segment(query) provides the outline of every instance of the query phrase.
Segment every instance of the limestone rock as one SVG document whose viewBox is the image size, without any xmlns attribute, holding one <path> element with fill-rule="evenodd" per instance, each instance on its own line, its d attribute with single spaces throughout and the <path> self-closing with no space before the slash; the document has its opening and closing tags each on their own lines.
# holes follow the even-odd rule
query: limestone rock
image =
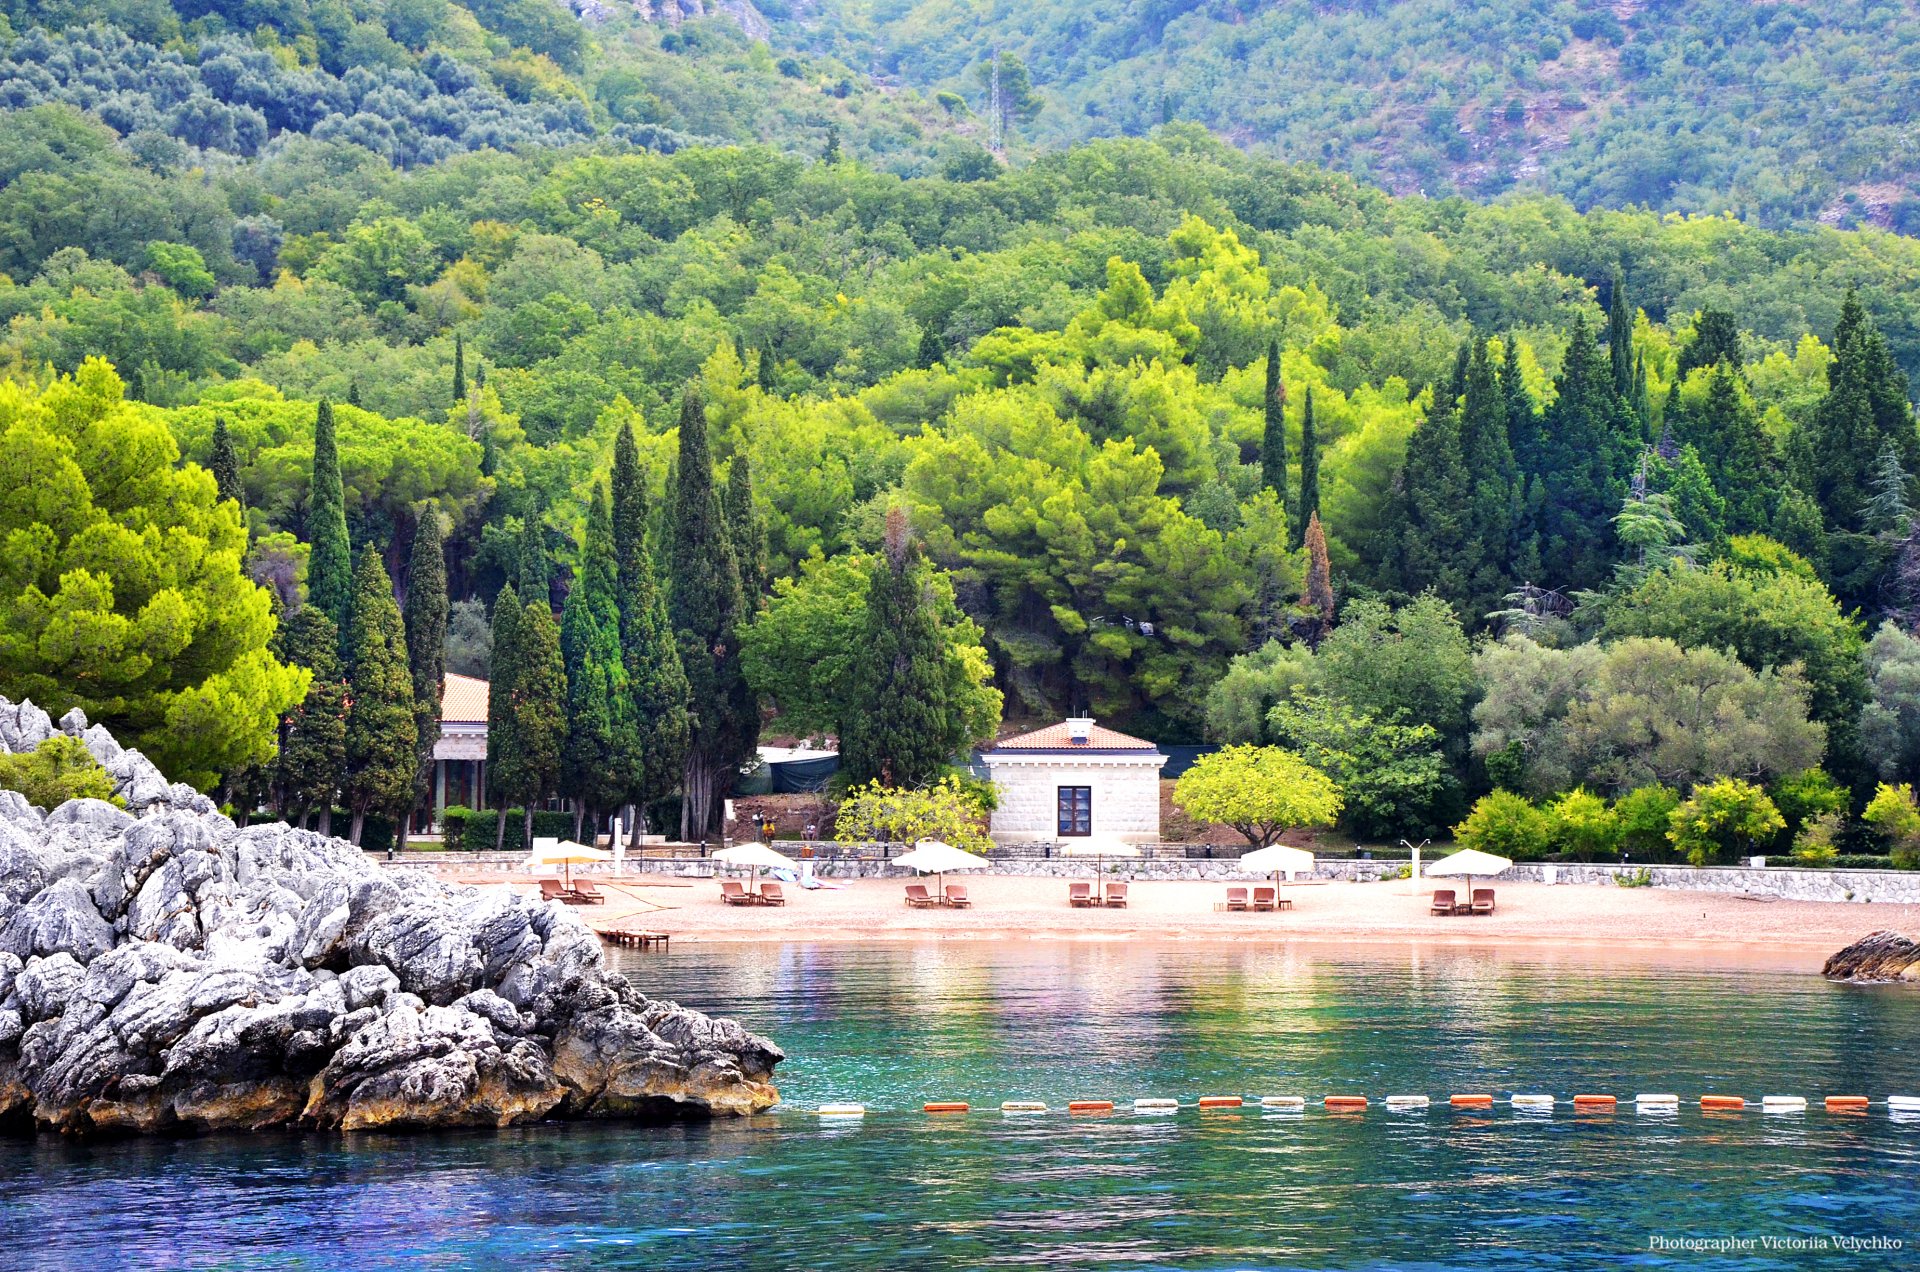
<svg viewBox="0 0 1920 1272">
<path fill-rule="evenodd" d="M 736 1025 L 649 999 L 605 967 L 599 941 L 573 912 L 496 890 L 449 886 L 412 870 L 387 870 L 343 842 L 278 824 L 237 828 L 197 791 L 168 783 L 149 762 L 73 711 L 59 722 L 105 765 L 127 810 L 96 800 L 75 800 L 43 814 L 12 792 L 0 792 L 0 1123 L 82 1134 L 295 1127 L 322 1130 L 509 1125 L 551 1117 L 696 1117 L 757 1112 L 778 1099 L 771 1080 L 780 1049 Z M 0 748 L 31 750 L 56 729 L 39 707 L 0 700 Z"/>
<path fill-rule="evenodd" d="M 1871 934 L 1831 956 L 1823 967 L 1823 975 L 1831 979 L 1865 982 L 1881 982 L 1901 980 L 1920 980 L 1920 944 L 1888 929 Z"/>
</svg>

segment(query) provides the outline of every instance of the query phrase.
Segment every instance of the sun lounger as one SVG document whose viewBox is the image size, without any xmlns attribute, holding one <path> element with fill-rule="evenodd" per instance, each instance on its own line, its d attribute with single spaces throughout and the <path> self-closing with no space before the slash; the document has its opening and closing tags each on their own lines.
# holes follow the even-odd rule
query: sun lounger
<svg viewBox="0 0 1920 1272">
<path fill-rule="evenodd" d="M 1087 882 L 1072 882 L 1069 886 L 1069 897 L 1070 905 L 1076 907 L 1089 907 L 1096 904 L 1092 892 L 1092 884 Z"/>
<path fill-rule="evenodd" d="M 575 883 L 574 891 L 581 904 L 605 904 L 606 896 L 590 881 L 584 878 Z"/>
<path fill-rule="evenodd" d="M 956 908 L 970 908 L 971 902 L 965 885 L 956 884 L 945 886 L 945 905 Z"/>
<path fill-rule="evenodd" d="M 1244 911 L 1248 909 L 1248 890 L 1243 887 L 1228 887 L 1227 892 L 1226 909 L 1230 911 Z"/>
<path fill-rule="evenodd" d="M 1437 890 L 1433 895 L 1430 913 L 1442 915 L 1451 915 L 1455 913 L 1456 905 L 1456 893 L 1452 890 Z"/>
<path fill-rule="evenodd" d="M 764 905 L 781 906 L 785 904 L 784 892 L 780 884 L 773 882 L 762 883 L 758 898 L 758 903 Z"/>
<path fill-rule="evenodd" d="M 1126 908 L 1128 901 L 1128 884 L 1123 882 L 1106 884 L 1105 904 L 1110 907 Z"/>
<path fill-rule="evenodd" d="M 913 883 L 905 886 L 905 904 L 912 908 L 926 908 L 938 904 L 937 900 L 929 894 L 927 887 L 923 884 Z"/>
<path fill-rule="evenodd" d="M 1252 910 L 1257 911 L 1273 911 L 1277 909 L 1277 889 L 1272 886 L 1256 886 L 1252 892 Z"/>
<path fill-rule="evenodd" d="M 1472 891 L 1471 913 L 1490 915 L 1494 913 L 1495 905 L 1495 893 L 1493 889 L 1476 889 Z"/>
<path fill-rule="evenodd" d="M 723 880 L 720 885 L 723 902 L 730 905 L 748 905 L 754 903 L 754 898 L 752 894 L 748 893 L 740 882 L 736 880 Z"/>
<path fill-rule="evenodd" d="M 539 879 L 539 884 L 543 902 L 554 901 L 566 902 L 568 898 L 561 881 L 557 879 Z"/>
</svg>

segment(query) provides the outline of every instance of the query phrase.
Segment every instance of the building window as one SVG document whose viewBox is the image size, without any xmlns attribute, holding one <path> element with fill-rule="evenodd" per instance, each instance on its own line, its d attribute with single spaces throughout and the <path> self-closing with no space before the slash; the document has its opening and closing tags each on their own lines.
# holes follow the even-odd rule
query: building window
<svg viewBox="0 0 1920 1272">
<path fill-rule="evenodd" d="M 1091 836 L 1091 786 L 1060 786 L 1058 790 L 1057 821 L 1058 834 L 1062 836 Z"/>
</svg>

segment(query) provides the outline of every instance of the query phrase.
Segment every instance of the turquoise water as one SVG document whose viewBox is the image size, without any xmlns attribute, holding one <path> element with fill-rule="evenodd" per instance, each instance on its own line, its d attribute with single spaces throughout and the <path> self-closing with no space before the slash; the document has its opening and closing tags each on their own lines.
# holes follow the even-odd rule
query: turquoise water
<svg viewBox="0 0 1920 1272">
<path fill-rule="evenodd" d="M 1380 1096 L 1472 1090 L 1743 1095 L 1920 1092 L 1920 990 L 1833 986 L 1800 969 L 1627 963 L 1598 954 L 1535 955 L 1471 948 L 980 943 L 918 946 L 823 944 L 711 946 L 621 956 L 650 992 L 737 1017 L 785 1046 L 784 1109 L 750 1121 L 661 1129 L 571 1125 L 428 1137 L 210 1139 L 112 1143 L 0 1142 L 0 1258 L 6 1267 L 1069 1268 L 1756 1268 L 1920 1266 L 1909 1249 L 1861 1253 L 1767 1248 L 1762 1241 L 1819 1241 L 1837 1234 L 1908 1242 L 1920 1231 L 1920 1121 L 1825 1116 L 1573 1115 L 1385 1113 Z M 1377 1103 L 1365 1116 L 1218 1114 L 1002 1117 L 1001 1099 L 1284 1094 L 1366 1093 Z M 1651 1238 L 1750 1238 L 1754 1247 L 1721 1253 L 1649 1250 Z M 807 1109 L 846 1098 L 873 1109 L 863 1123 L 827 1125 Z M 965 1099 L 997 1111 L 934 1119 L 917 1110 L 926 1099 Z"/>
</svg>

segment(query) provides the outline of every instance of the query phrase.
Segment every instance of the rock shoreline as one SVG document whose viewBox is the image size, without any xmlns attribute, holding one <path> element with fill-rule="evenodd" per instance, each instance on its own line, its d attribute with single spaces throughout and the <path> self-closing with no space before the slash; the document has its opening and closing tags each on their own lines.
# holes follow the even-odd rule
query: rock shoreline
<svg viewBox="0 0 1920 1272">
<path fill-rule="evenodd" d="M 1920 980 L 1920 944 L 1896 932 L 1881 929 L 1833 954 L 1824 965 L 1823 974 L 1826 978 L 1863 983 Z"/>
<path fill-rule="evenodd" d="M 343 841 L 277 823 L 239 828 L 193 788 L 168 782 L 149 761 L 73 711 L 56 725 L 37 706 L 0 699 L 0 753 L 30 750 L 58 730 L 80 737 L 112 776 L 125 809 L 97 800 L 74 800 L 45 813 L 14 791 L 0 791 L 0 1128 L 96 1135 L 293 1128 L 332 1131 L 511 1125 L 546 1119 L 669 1119 L 752 1114 L 777 1101 L 772 1072 L 784 1053 L 738 1025 L 648 997 L 606 966 L 598 938 L 565 906 L 532 902 L 509 892 L 440 883 L 415 870 L 383 868 Z"/>
</svg>

